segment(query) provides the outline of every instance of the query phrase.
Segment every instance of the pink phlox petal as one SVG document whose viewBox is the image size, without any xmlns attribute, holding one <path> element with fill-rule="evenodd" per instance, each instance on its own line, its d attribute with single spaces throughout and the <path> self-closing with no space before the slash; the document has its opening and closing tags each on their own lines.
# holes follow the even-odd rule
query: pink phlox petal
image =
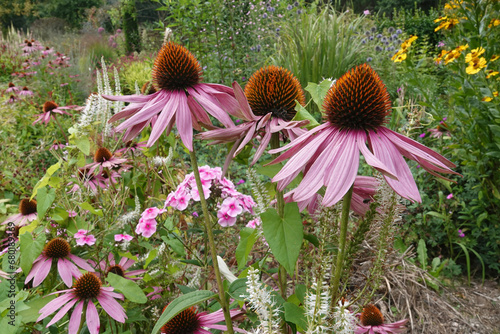
<svg viewBox="0 0 500 334">
<path fill-rule="evenodd" d="M 217 217 L 219 218 L 218 222 L 221 226 L 225 227 L 229 226 L 233 226 L 236 222 L 236 218 L 235 217 L 231 217 L 227 212 L 219 211 L 218 210 Z"/>
</svg>

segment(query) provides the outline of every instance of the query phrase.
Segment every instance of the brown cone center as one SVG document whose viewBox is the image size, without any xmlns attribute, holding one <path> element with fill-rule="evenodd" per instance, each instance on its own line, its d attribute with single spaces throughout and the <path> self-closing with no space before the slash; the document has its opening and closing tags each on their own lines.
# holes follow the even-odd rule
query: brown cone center
<svg viewBox="0 0 500 334">
<path fill-rule="evenodd" d="M 84 274 L 79 278 L 76 281 L 73 286 L 74 293 L 81 299 L 88 299 L 95 298 L 100 295 L 101 284 L 102 284 L 99 278 L 93 273 L 89 272 Z"/>
<path fill-rule="evenodd" d="M 168 322 L 161 329 L 161 333 L 166 334 L 193 334 L 196 330 L 200 328 L 199 321 L 197 314 L 194 307 L 186 309 L 178 314 Z"/>
</svg>

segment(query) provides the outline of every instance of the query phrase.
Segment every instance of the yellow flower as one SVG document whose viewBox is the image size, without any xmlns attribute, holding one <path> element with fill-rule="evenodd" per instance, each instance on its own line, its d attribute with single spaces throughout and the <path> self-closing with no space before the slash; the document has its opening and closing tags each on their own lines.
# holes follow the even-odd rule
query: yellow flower
<svg viewBox="0 0 500 334">
<path fill-rule="evenodd" d="M 447 9 L 454 9 L 460 7 L 460 4 L 464 1 L 458 0 L 456 1 L 450 1 L 449 3 L 445 4 L 444 8 Z"/>
<path fill-rule="evenodd" d="M 392 60 L 396 63 L 401 62 L 407 58 L 407 54 L 405 53 L 403 53 L 398 55 L 397 56 L 395 59 Z"/>
<path fill-rule="evenodd" d="M 456 48 L 459 52 L 461 52 L 469 48 L 468 44 L 464 45 L 463 46 L 461 45 Z"/>
<path fill-rule="evenodd" d="M 497 71 L 492 70 L 488 70 L 487 73 L 488 73 L 486 77 L 488 79 L 495 76 L 499 74 L 499 72 Z"/>
<path fill-rule="evenodd" d="M 442 16 L 439 17 L 433 21 L 436 23 L 439 22 L 443 20 L 446 20 L 447 18 L 447 16 L 442 17 Z"/>
<path fill-rule="evenodd" d="M 465 61 L 466 63 L 470 62 L 475 58 L 477 58 L 485 52 L 485 49 L 481 47 L 471 50 L 471 52 L 466 55 Z"/>
<path fill-rule="evenodd" d="M 437 58 L 433 59 L 438 63 L 441 62 L 443 57 L 448 54 L 448 51 L 444 50 L 443 51 L 442 49 L 440 54 Z"/>
<path fill-rule="evenodd" d="M 499 94 L 498 91 L 494 91 L 493 94 L 494 97 L 498 97 Z"/>
<path fill-rule="evenodd" d="M 461 54 L 457 49 L 454 49 L 452 50 L 446 54 L 445 59 L 444 57 L 445 64 L 447 64 L 453 61 L 458 58 Z"/>
<path fill-rule="evenodd" d="M 492 97 L 485 96 L 487 97 L 483 97 L 482 100 L 482 101 L 487 102 L 488 102 L 492 101 Z"/>
<path fill-rule="evenodd" d="M 411 35 L 410 38 L 409 38 L 402 43 L 401 46 L 402 49 L 405 50 L 410 47 L 413 42 L 417 39 L 418 39 L 418 36 L 415 36 Z"/>
<path fill-rule="evenodd" d="M 439 26 L 435 28 L 435 31 L 437 31 L 441 29 L 449 29 L 453 27 L 455 25 L 459 23 L 459 20 L 457 19 L 446 19 L 446 16 L 445 18 L 440 20 L 438 19 L 434 21 L 442 21 Z"/>
<path fill-rule="evenodd" d="M 500 19 L 493 19 L 490 21 L 490 25 L 489 23 L 488 28 L 492 28 L 491 27 L 500 25 Z"/>
<path fill-rule="evenodd" d="M 490 58 L 490 62 L 492 62 L 500 58 L 500 55 L 493 55 L 491 59 Z"/>
<path fill-rule="evenodd" d="M 473 59 L 469 62 L 469 66 L 466 69 L 466 73 L 471 75 L 474 74 L 478 73 L 481 69 L 486 67 L 486 59 L 483 57 L 479 58 L 475 58 Z"/>
</svg>

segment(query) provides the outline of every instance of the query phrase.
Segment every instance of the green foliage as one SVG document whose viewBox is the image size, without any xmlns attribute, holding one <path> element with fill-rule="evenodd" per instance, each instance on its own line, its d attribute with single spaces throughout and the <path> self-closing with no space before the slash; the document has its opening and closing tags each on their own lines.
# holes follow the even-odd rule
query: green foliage
<svg viewBox="0 0 500 334">
<path fill-rule="evenodd" d="M 55 17 L 63 19 L 74 28 L 80 28 L 85 18 L 86 18 L 85 11 L 89 8 L 101 5 L 103 1 L 101 0 L 42 0 L 36 5 L 41 17 Z"/>
<path fill-rule="evenodd" d="M 122 4 L 122 9 L 123 31 L 125 35 L 125 44 L 127 53 L 137 52 L 141 52 L 141 41 L 137 19 L 137 13 L 136 9 L 135 0 L 124 0 Z"/>
<path fill-rule="evenodd" d="M 136 82 L 139 87 L 143 87 L 143 85 L 152 80 L 151 71 L 152 71 L 153 63 L 151 58 L 146 58 L 146 59 L 134 61 L 127 64 L 121 72 L 121 76 L 123 79 L 123 89 L 125 93 L 130 94 L 135 94 L 135 86 Z"/>
</svg>

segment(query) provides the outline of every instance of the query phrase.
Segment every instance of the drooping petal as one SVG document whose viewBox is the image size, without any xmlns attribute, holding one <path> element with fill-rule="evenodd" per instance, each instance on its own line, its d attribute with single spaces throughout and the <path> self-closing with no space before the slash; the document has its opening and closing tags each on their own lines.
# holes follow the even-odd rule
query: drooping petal
<svg viewBox="0 0 500 334">
<path fill-rule="evenodd" d="M 94 269 L 84 260 L 70 253 L 68 256 L 73 262 L 81 268 L 87 271 L 94 272 Z"/>
<path fill-rule="evenodd" d="M 25 280 L 25 284 L 27 284 L 35 275 L 39 269 L 43 264 L 46 258 L 46 256 L 42 254 L 34 261 L 34 263 L 32 267 Z"/>
<path fill-rule="evenodd" d="M 396 174 L 398 180 L 391 179 L 385 176 L 384 177 L 386 181 L 396 193 L 403 197 L 413 201 L 421 202 L 420 195 L 410 170 L 403 157 L 396 147 L 384 136 L 379 136 L 374 133 L 370 133 L 369 138 L 369 142 L 375 156 L 378 158 Z"/>
<path fill-rule="evenodd" d="M 101 293 L 97 298 L 100 304 L 107 313 L 114 319 L 119 322 L 124 323 L 127 317 L 123 308 L 120 304 L 107 293 L 101 292 Z"/>
<path fill-rule="evenodd" d="M 40 315 L 36 322 L 38 322 L 54 312 L 61 307 L 71 300 L 75 298 L 74 294 L 69 293 L 67 293 L 63 295 L 56 298 L 48 303 L 43 307 L 39 310 Z"/>
<path fill-rule="evenodd" d="M 359 149 L 365 158 L 366 162 L 371 166 L 386 176 L 397 180 L 396 174 L 392 171 L 384 164 L 367 148 L 365 144 L 367 137 L 365 131 L 359 130 L 354 130 L 356 134 L 357 138 L 357 144 Z"/>
<path fill-rule="evenodd" d="M 35 274 L 33 282 L 33 287 L 35 287 L 41 284 L 45 279 L 50 271 L 52 263 L 52 259 L 50 258 L 46 258 L 42 264 L 40 266 Z"/>
<path fill-rule="evenodd" d="M 341 132 L 344 136 L 339 138 L 340 143 L 338 152 L 332 160 L 334 161 L 333 166 L 329 166 L 329 169 L 325 179 L 326 189 L 322 204 L 325 206 L 331 206 L 340 201 L 354 183 L 359 167 L 359 150 L 357 146 L 356 137 L 349 133 Z"/>
<path fill-rule="evenodd" d="M 75 266 L 70 261 L 65 259 L 66 258 L 59 258 L 57 264 L 59 274 L 66 285 L 66 286 L 71 287 L 73 282 L 72 275 L 73 277 L 72 272 L 70 266 Z"/>
<path fill-rule="evenodd" d="M 46 326 L 47 328 L 51 326 L 51 325 L 55 323 L 63 317 L 73 306 L 78 300 L 77 299 L 73 299 L 71 300 L 65 304 Z"/>
<path fill-rule="evenodd" d="M 203 92 L 204 84 L 197 84 L 195 89 L 191 88 L 187 88 L 187 90 L 204 109 L 210 114 L 218 120 L 226 127 L 230 127 L 235 126 L 228 114 L 215 103 L 210 99 L 210 95 L 204 94 L 200 94 L 196 89 L 202 88 L 201 89 Z"/>
<path fill-rule="evenodd" d="M 147 102 L 153 98 L 160 94 L 161 90 L 157 92 L 149 95 L 126 95 L 122 96 L 102 95 L 101 96 L 105 99 L 113 101 L 118 101 L 136 103 L 140 103 Z"/>
<path fill-rule="evenodd" d="M 187 97 L 179 94 L 180 103 L 179 101 L 178 110 L 176 116 L 176 123 L 179 134 L 183 143 L 189 151 L 193 151 L 193 133 L 191 113 L 188 106 L 187 101 Z"/>
<path fill-rule="evenodd" d="M 232 85 L 234 93 L 235 96 L 238 102 L 240 107 L 241 115 L 235 117 L 238 117 L 246 121 L 253 121 L 258 119 L 258 117 L 254 115 L 248 103 L 248 101 L 241 86 L 235 81 Z"/>
<path fill-rule="evenodd" d="M 80 326 L 81 320 L 82 311 L 83 311 L 84 302 L 82 299 L 76 306 L 71 316 L 68 327 L 68 333 L 71 334 L 78 334 L 78 330 Z"/>
<path fill-rule="evenodd" d="M 261 142 L 255 153 L 251 163 L 253 166 L 262 155 L 267 147 L 268 147 L 271 137 L 272 133 L 269 131 L 265 131 L 265 133 L 261 140 Z"/>
<path fill-rule="evenodd" d="M 100 326 L 100 322 L 98 313 L 96 308 L 92 300 L 89 300 L 88 302 L 86 315 L 87 327 L 90 333 L 91 334 L 98 334 L 99 332 Z"/>
</svg>

